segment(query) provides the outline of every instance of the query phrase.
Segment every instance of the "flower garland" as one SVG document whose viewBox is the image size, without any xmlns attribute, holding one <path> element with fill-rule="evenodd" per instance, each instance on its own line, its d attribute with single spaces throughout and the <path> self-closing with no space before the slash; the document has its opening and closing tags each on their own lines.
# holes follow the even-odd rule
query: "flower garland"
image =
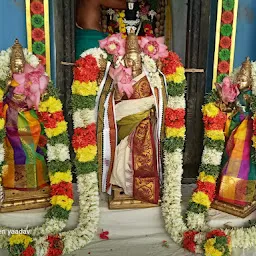
<svg viewBox="0 0 256 256">
<path fill-rule="evenodd" d="M 166 78 L 167 83 L 168 101 L 167 109 L 165 111 L 165 115 L 166 137 L 164 143 L 164 184 L 162 202 L 162 212 L 165 223 L 165 228 L 175 242 L 181 243 L 183 238 L 183 234 L 187 229 L 185 224 L 181 215 L 181 181 L 183 170 L 182 166 L 183 156 L 182 150 L 183 151 L 185 136 L 185 110 L 186 106 L 185 101 L 185 88 L 186 84 L 185 75 L 185 71 L 179 57 L 174 52 L 169 52 L 168 57 L 162 60 L 163 66 L 162 70 Z"/>
<path fill-rule="evenodd" d="M 38 113 L 39 121 L 43 124 L 47 138 L 47 164 L 50 178 L 51 202 L 52 207 L 47 210 L 45 223 L 40 227 L 36 227 L 29 230 L 32 236 L 38 236 L 61 231 L 65 226 L 69 216 L 73 201 L 72 186 L 72 179 L 70 158 L 69 151 L 69 141 L 67 131 L 67 124 L 64 119 L 61 101 L 59 100 L 57 92 L 50 81 L 47 91 L 39 105 Z M 9 49 L 5 51 L 1 51 L 0 56 L 0 121 L 0 147 L 1 153 L 0 166 L 4 167 L 4 147 L 5 131 L 3 115 L 3 98 L 10 72 L 10 56 L 11 50 Z M 35 67 L 40 63 L 36 56 L 24 49 L 24 55 L 26 60 L 31 66 Z M 0 235 L 0 247 L 6 247 L 8 237 L 4 235 Z M 4 230 L 9 230 L 5 227 L 0 227 Z M 3 193 L 3 188 L 1 184 L 0 189 Z"/>
<path fill-rule="evenodd" d="M 118 15 L 117 21 L 118 19 L 119 30 L 122 35 L 123 38 L 125 38 L 127 34 L 126 33 L 126 26 L 124 22 L 125 15 L 125 11 L 124 10 L 118 11 L 117 15 Z"/>
<path fill-rule="evenodd" d="M 11 256 L 32 256 L 36 255 L 35 253 L 35 249 L 33 246 L 33 239 L 29 236 L 25 235 L 21 235 L 15 234 L 17 235 L 13 235 L 9 240 L 8 250 Z"/>
<path fill-rule="evenodd" d="M 78 174 L 87 172 L 88 168 L 92 171 L 97 170 L 96 155 L 97 155 L 96 130 L 96 124 L 94 108 L 98 89 L 97 79 L 99 75 L 100 70 L 98 66 L 97 60 L 91 55 L 87 55 L 83 58 L 81 58 L 75 63 L 74 76 L 74 81 L 72 87 L 72 103 L 73 109 L 74 131 L 72 142 L 73 147 L 76 154 L 76 162 L 75 162 L 77 173 Z"/>
<path fill-rule="evenodd" d="M 199 213 L 188 212 L 187 216 L 188 228 L 186 225 L 181 214 L 181 182 L 183 170 L 182 165 L 183 150 L 185 137 L 185 110 L 186 106 L 185 101 L 185 80 L 184 69 L 178 56 L 174 53 L 170 52 L 167 58 L 163 59 L 163 72 L 166 76 L 168 87 L 168 105 L 165 114 L 166 138 L 164 142 L 164 166 L 165 170 L 164 177 L 164 186 L 162 202 L 162 211 L 165 223 L 165 228 L 175 242 L 183 245 L 183 247 L 194 253 L 204 253 L 208 256 L 218 255 L 220 256 L 225 254 L 214 254 L 216 248 L 219 248 L 219 238 L 214 238 L 214 243 L 211 241 L 207 243 L 207 234 L 200 232 L 205 226 L 205 214 L 201 213 L 201 209 L 206 209 L 203 207 L 209 206 L 209 202 L 213 197 L 215 184 L 212 177 L 204 169 L 205 173 L 199 177 L 197 190 L 194 193 L 193 199 L 197 202 L 202 196 L 204 200 L 200 201 L 203 204 L 196 207 L 198 205 L 191 200 L 189 209 L 197 208 Z M 214 115 L 210 115 L 211 120 L 208 119 L 209 114 L 205 120 L 208 125 L 206 129 L 220 129 L 219 123 L 223 123 L 223 117 L 215 110 Z M 213 122 L 215 116 L 218 116 L 217 121 Z M 222 244 L 225 249 L 227 244 Z M 205 156 L 209 155 L 206 151 Z M 211 110 L 211 105 L 208 106 Z M 205 242 L 205 247 L 202 246 Z M 230 255 L 228 253 L 224 255 Z"/>
<path fill-rule="evenodd" d="M 231 238 L 225 234 L 225 232 L 218 230 L 214 230 L 212 231 L 207 233 L 206 236 L 206 240 L 204 244 L 203 245 L 204 252 L 206 256 L 226 256 L 231 255 Z"/>
<path fill-rule="evenodd" d="M 220 170 L 219 166 L 221 162 L 222 154 L 224 147 L 225 139 L 223 130 L 225 125 L 226 120 L 226 116 L 219 108 L 215 106 L 214 102 L 218 96 L 215 89 L 206 100 L 207 104 L 202 108 L 203 114 L 203 119 L 205 128 L 204 149 L 202 157 L 202 163 L 200 167 L 198 180 L 197 181 L 197 188 L 194 192 L 192 196 L 191 202 L 189 203 L 187 215 L 188 225 L 190 229 L 194 229 L 198 230 L 205 228 L 205 214 L 208 210 L 214 198 L 215 194 L 216 185 L 216 181 L 219 175 Z"/>
<path fill-rule="evenodd" d="M 190 229 L 197 232 L 194 236 L 200 235 L 204 236 L 203 230 L 208 230 L 209 228 L 206 223 L 206 217 L 210 206 L 213 199 L 216 187 L 216 181 L 220 173 L 220 167 L 224 146 L 224 134 L 223 130 L 225 125 L 226 115 L 214 104 L 218 101 L 218 96 L 216 90 L 213 90 L 206 100 L 206 104 L 202 107 L 205 130 L 204 149 L 202 157 L 202 161 L 196 189 L 189 204 L 187 215 L 187 224 Z M 224 251 L 226 256 L 231 254 L 231 239 L 233 248 L 237 247 L 246 249 L 255 246 L 256 229 L 254 225 L 249 228 L 237 228 L 211 231 L 212 236 L 208 235 L 198 243 L 202 245 L 206 255 L 223 255 Z M 253 121 L 256 117 L 256 62 L 252 62 L 252 71 L 253 83 L 252 90 L 253 94 L 251 104 L 251 110 L 253 114 Z M 251 153 L 253 161 L 256 161 L 255 156 L 256 146 L 255 142 L 256 140 L 255 123 L 253 127 L 252 146 L 252 151 Z M 184 236 L 184 240 L 188 236 L 185 231 Z M 192 245 L 185 247 L 188 249 L 194 247 Z M 195 243 L 195 239 L 191 239 L 191 243 Z"/>
</svg>

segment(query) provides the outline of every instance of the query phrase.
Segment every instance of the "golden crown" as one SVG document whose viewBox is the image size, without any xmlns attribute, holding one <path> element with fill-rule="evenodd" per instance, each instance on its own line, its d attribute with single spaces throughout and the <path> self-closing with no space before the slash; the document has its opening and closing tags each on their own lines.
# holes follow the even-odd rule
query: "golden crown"
<svg viewBox="0 0 256 256">
<path fill-rule="evenodd" d="M 132 53 L 130 52 L 140 53 L 140 49 L 138 40 L 138 36 L 135 34 L 133 30 L 131 30 L 127 37 L 126 42 L 126 53 Z"/>
<path fill-rule="evenodd" d="M 249 57 L 248 56 L 244 62 L 243 62 L 239 72 L 238 71 L 237 77 L 237 81 L 239 82 L 244 81 L 242 82 L 247 82 L 249 86 L 250 85 L 251 87 L 252 79 L 252 69 L 251 62 Z"/>
<path fill-rule="evenodd" d="M 18 39 L 16 39 L 14 45 L 12 46 L 12 50 L 10 58 L 11 70 L 14 73 L 20 73 L 24 71 L 25 61 L 25 57 L 23 51 L 22 45 L 19 43 Z"/>
</svg>

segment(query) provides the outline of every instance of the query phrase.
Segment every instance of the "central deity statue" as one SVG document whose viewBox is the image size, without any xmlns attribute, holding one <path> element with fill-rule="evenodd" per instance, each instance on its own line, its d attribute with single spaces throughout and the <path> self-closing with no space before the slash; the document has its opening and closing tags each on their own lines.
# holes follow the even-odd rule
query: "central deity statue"
<svg viewBox="0 0 256 256">
<path fill-rule="evenodd" d="M 137 200 L 153 204 L 158 204 L 160 193 L 160 177 L 161 169 L 160 142 L 159 129 L 161 130 L 159 122 L 162 118 L 159 113 L 159 107 L 163 102 L 159 99 L 160 89 L 152 86 L 149 81 L 146 74 L 143 70 L 140 47 L 138 42 L 138 38 L 133 31 L 127 36 L 126 43 L 124 61 L 125 66 L 121 65 L 114 71 L 110 69 L 110 75 L 113 80 L 111 89 L 105 103 L 105 107 L 103 137 L 103 143 L 107 142 L 103 148 L 103 161 L 102 184 L 103 192 L 111 193 L 111 187 L 114 185 L 122 188 L 125 194 Z M 123 72 L 122 78 L 126 84 L 122 89 L 116 82 Z M 127 76 L 130 70 L 131 77 Z"/>
</svg>

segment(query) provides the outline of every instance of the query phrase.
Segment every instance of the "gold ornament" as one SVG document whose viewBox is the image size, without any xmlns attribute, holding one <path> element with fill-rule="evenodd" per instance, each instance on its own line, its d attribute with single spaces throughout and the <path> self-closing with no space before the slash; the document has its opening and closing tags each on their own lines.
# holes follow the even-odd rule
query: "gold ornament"
<svg viewBox="0 0 256 256">
<path fill-rule="evenodd" d="M 142 73 L 142 65 L 140 53 L 140 49 L 138 41 L 138 37 L 134 32 L 132 29 L 131 31 L 128 35 L 126 41 L 126 50 L 125 59 L 124 57 L 126 67 L 130 67 L 132 68 L 132 72 L 134 78 Z"/>
<path fill-rule="evenodd" d="M 246 90 L 251 89 L 252 85 L 252 68 L 251 64 L 250 59 L 248 56 L 244 62 L 243 62 L 240 70 L 238 74 L 237 73 L 236 81 L 239 85 L 240 90 Z"/>
<path fill-rule="evenodd" d="M 14 73 L 23 73 L 24 71 L 25 61 L 25 57 L 23 51 L 22 45 L 19 43 L 18 39 L 16 39 L 14 45 L 12 46 L 12 50 L 10 60 L 11 72 Z"/>
</svg>

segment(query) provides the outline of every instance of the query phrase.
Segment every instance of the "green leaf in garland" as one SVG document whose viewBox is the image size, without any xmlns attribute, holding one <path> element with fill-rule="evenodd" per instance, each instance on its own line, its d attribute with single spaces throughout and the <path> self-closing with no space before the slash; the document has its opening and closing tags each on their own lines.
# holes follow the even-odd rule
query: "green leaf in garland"
<svg viewBox="0 0 256 256">
<path fill-rule="evenodd" d="M 6 89 L 6 84 L 7 84 L 5 80 L 0 80 L 0 89 L 4 91 L 5 93 Z"/>
<path fill-rule="evenodd" d="M 45 216 L 45 218 L 56 219 L 62 219 L 67 220 L 69 217 L 69 213 L 71 212 L 64 209 L 58 205 L 55 205 L 51 207 Z"/>
<path fill-rule="evenodd" d="M 254 95 L 252 95 L 251 98 L 251 103 L 250 108 L 251 106 L 251 111 L 254 113 L 256 113 L 256 96 Z"/>
<path fill-rule="evenodd" d="M 175 150 L 179 148 L 179 149 L 183 149 L 184 143 L 184 139 L 182 138 L 167 138 L 165 139 L 164 140 L 164 145 L 163 143 L 164 150 L 165 150 L 170 153 L 175 151 Z"/>
<path fill-rule="evenodd" d="M 202 205 L 192 202 L 190 202 L 188 207 L 188 211 L 196 213 L 200 214 L 198 213 L 205 213 L 209 210 L 208 209 L 206 206 Z"/>
<path fill-rule="evenodd" d="M 76 160 L 75 159 L 74 163 L 76 167 L 76 174 L 78 175 L 85 174 L 97 171 L 98 169 L 98 164 L 96 160 L 97 158 L 93 161 L 83 163 Z"/>
<path fill-rule="evenodd" d="M 228 61 L 230 58 L 230 50 L 228 49 L 222 49 L 219 53 L 219 57 L 222 61 L 225 60 L 223 61 Z"/>
<path fill-rule="evenodd" d="M 232 11 L 234 8 L 234 2 L 235 4 L 234 0 L 223 0 L 223 9 L 226 11 Z"/>
<path fill-rule="evenodd" d="M 50 145 L 54 146 L 56 144 L 62 144 L 69 145 L 69 138 L 67 133 L 65 133 L 67 132 L 63 133 L 57 136 L 52 137 L 48 142 Z"/>
<path fill-rule="evenodd" d="M 210 148 L 215 149 L 219 151 L 223 151 L 224 149 L 225 142 L 221 140 L 213 140 L 207 137 L 205 137 L 204 140 L 204 146 L 206 146 Z"/>
<path fill-rule="evenodd" d="M 224 36 L 231 36 L 232 32 L 232 26 L 229 24 L 225 24 L 221 26 L 221 35 Z"/>
<path fill-rule="evenodd" d="M 6 135 L 5 129 L 1 129 L 3 130 L 0 130 L 0 141 L 3 141 Z"/>
<path fill-rule="evenodd" d="M 184 83 L 178 84 L 177 84 L 173 82 L 168 82 L 167 87 L 167 89 L 168 95 L 173 97 L 177 96 L 181 96 L 185 93 L 184 92 L 186 85 L 186 81 L 182 82 Z"/>
<path fill-rule="evenodd" d="M 31 17 L 32 26 L 36 28 L 40 28 L 44 26 L 44 17 L 42 15 L 36 14 Z"/>
<path fill-rule="evenodd" d="M 45 44 L 42 42 L 34 42 L 32 46 L 33 52 L 33 53 L 37 54 L 41 54 L 40 55 L 44 53 L 45 51 Z"/>
<path fill-rule="evenodd" d="M 51 82 L 50 81 L 47 87 L 47 95 L 54 97 L 58 99 L 60 94 L 59 88 L 54 87 L 53 83 Z"/>
<path fill-rule="evenodd" d="M 72 101 L 71 99 L 72 108 L 73 112 L 74 112 L 79 109 L 83 109 L 87 108 L 92 110 L 93 108 L 94 110 L 95 104 L 96 96 L 91 96 L 93 95 L 88 96 L 74 95 L 72 95 Z"/>
<path fill-rule="evenodd" d="M 49 172 L 53 174 L 56 172 L 65 172 L 69 170 L 71 171 L 72 166 L 69 160 L 63 161 L 65 162 L 54 160 L 56 161 L 51 161 L 47 164 Z"/>
<path fill-rule="evenodd" d="M 208 103 L 215 102 L 219 100 L 219 95 L 216 89 L 214 89 L 208 94 L 207 94 L 205 98 L 205 102 Z"/>
<path fill-rule="evenodd" d="M 8 246 L 8 250 L 10 254 L 8 255 L 15 256 L 20 255 L 24 255 L 23 253 L 25 249 L 24 245 L 22 244 L 15 244 L 11 246 L 10 245 L 9 243 Z"/>
<path fill-rule="evenodd" d="M 215 177 L 216 179 L 218 178 L 220 173 L 220 168 L 221 170 L 220 166 L 211 165 L 205 164 L 201 164 L 200 169 L 199 167 L 199 172 L 205 172 L 206 175 L 211 175 Z"/>
<path fill-rule="evenodd" d="M 111 62 L 112 63 L 114 58 L 113 55 L 109 54 L 107 56 L 107 61 Z"/>
<path fill-rule="evenodd" d="M 217 77 L 217 83 L 222 83 L 223 79 L 227 76 L 229 75 L 227 74 L 226 74 L 222 73 L 224 74 L 219 74 Z"/>
</svg>

